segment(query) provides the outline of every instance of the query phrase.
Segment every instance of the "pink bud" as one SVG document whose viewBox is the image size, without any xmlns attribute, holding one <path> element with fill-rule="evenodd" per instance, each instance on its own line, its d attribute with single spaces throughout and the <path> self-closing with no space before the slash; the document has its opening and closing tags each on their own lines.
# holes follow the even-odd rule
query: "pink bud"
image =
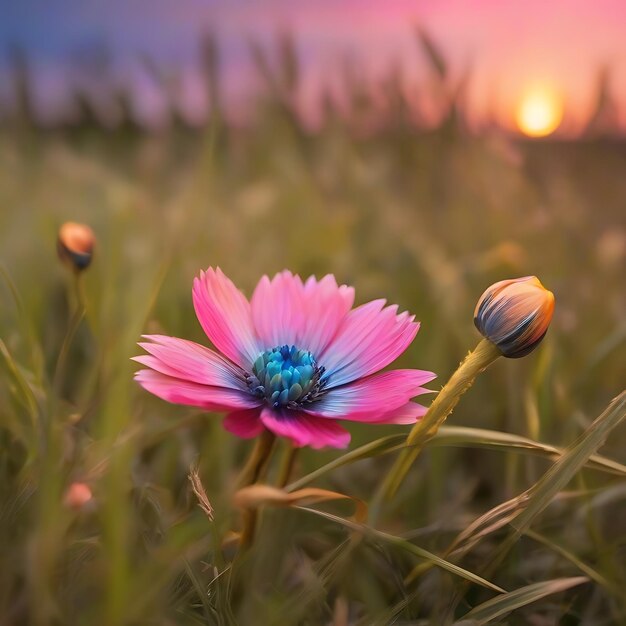
<svg viewBox="0 0 626 626">
<path fill-rule="evenodd" d="M 480 333 L 497 346 L 504 357 L 519 358 L 531 352 L 545 336 L 553 315 L 555 300 L 553 293 L 544 288 L 540 281 L 534 275 L 521 278 L 506 280 L 495 283 L 486 290 L 479 300 L 474 313 L 474 322 Z"/>
<path fill-rule="evenodd" d="M 64 496 L 64 503 L 66 507 L 76 510 L 81 510 L 92 498 L 92 494 L 91 490 L 87 484 L 80 482 L 74 482 L 67 489 Z"/>
<path fill-rule="evenodd" d="M 92 229 L 87 225 L 74 222 L 65 222 L 59 230 L 57 245 L 58 254 L 61 260 L 69 265 L 76 271 L 81 271 L 87 268 L 91 261 L 96 239 Z"/>
</svg>

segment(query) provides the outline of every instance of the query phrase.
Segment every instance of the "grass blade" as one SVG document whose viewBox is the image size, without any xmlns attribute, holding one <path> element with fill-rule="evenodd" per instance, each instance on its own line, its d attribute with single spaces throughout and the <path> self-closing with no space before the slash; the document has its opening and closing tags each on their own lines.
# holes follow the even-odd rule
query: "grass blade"
<svg viewBox="0 0 626 626">
<path fill-rule="evenodd" d="M 436 434 L 426 443 L 426 447 L 435 446 L 472 446 L 496 450 L 515 451 L 556 459 L 563 455 L 563 449 L 518 435 L 499 431 L 467 427 L 442 426 Z M 399 434 L 384 437 L 359 447 L 330 462 L 288 485 L 285 490 L 289 492 L 299 489 L 338 468 L 364 459 L 386 454 L 404 448 L 405 435 Z M 626 477 L 626 465 L 605 457 L 595 454 L 590 456 L 586 466 L 592 469 Z"/>
<path fill-rule="evenodd" d="M 626 416 L 626 390 L 610 403 L 606 410 L 602 413 L 582 435 L 578 440 L 529 491 L 530 496 L 526 507 L 512 523 L 516 530 L 518 535 L 524 532 L 530 525 L 537 515 L 543 511 L 553 499 L 569 482 L 574 476 L 605 441 L 608 434 L 622 422 Z"/>
<path fill-rule="evenodd" d="M 459 621 L 471 620 L 476 624 L 485 624 L 516 609 L 527 605 L 550 595 L 561 592 L 589 581 L 587 577 L 573 577 L 556 579 L 532 584 L 515 590 L 496 597 L 475 607 Z"/>
<path fill-rule="evenodd" d="M 618 425 L 626 415 L 626 392 L 622 392 L 594 422 L 568 451 L 563 453 L 557 462 L 531 487 L 517 496 L 491 509 L 477 519 L 458 535 L 446 552 L 458 558 L 470 551 L 484 537 L 508 524 L 512 525 L 516 530 L 500 547 L 499 555 L 492 564 L 493 569 L 503 558 L 521 534 L 525 533 L 532 522 L 567 484 L 571 479 L 589 460 L 604 441 L 609 432 Z M 500 441 L 506 440 L 506 435 L 502 433 L 495 433 Z"/>
<path fill-rule="evenodd" d="M 31 386 L 23 369 L 15 360 L 2 339 L 0 339 L 0 353 L 6 365 L 8 371 L 12 376 L 21 394 L 15 394 L 18 399 L 27 409 L 31 418 L 32 426 L 36 429 L 39 409 L 37 397 Z"/>
<path fill-rule="evenodd" d="M 424 559 L 445 570 L 468 581 L 490 589 L 499 593 L 504 593 L 504 590 L 496 585 L 472 572 L 454 564 L 400 537 L 376 530 L 368 526 L 354 522 L 326 512 L 302 506 L 295 506 L 293 507 L 322 517 L 342 525 L 352 530 L 363 533 L 365 536 L 382 541 L 389 544 L 394 545 L 420 558 Z"/>
<path fill-rule="evenodd" d="M 563 449 L 519 435 L 481 428 L 472 428 L 460 426 L 441 426 L 438 432 L 426 443 L 426 447 L 435 446 L 473 446 L 498 450 L 523 452 L 553 459 L 559 458 L 565 453 Z M 406 439 L 404 435 L 388 435 L 359 447 L 320 467 L 286 486 L 285 491 L 291 492 L 310 484 L 315 480 L 345 465 L 398 450 L 404 447 L 403 443 Z M 626 476 L 626 466 L 613 460 L 593 453 L 586 464 L 588 468 L 606 472 L 620 476 Z"/>
<path fill-rule="evenodd" d="M 406 437 L 405 433 L 397 435 L 390 435 L 379 439 L 359 447 L 345 454 L 286 486 L 284 491 L 291 492 L 297 490 L 309 484 L 318 478 L 342 466 L 367 458 L 380 455 L 391 451 L 395 449 L 403 448 Z"/>
<path fill-rule="evenodd" d="M 30 317 L 25 308 L 19 292 L 8 271 L 4 265 L 0 263 L 0 276 L 4 281 L 10 293 L 14 303 L 17 314 L 19 324 L 22 329 L 22 332 L 28 343 L 31 354 L 32 368 L 37 380 L 40 385 L 43 377 L 44 358 L 41 346 L 37 340 L 36 335 Z"/>
<path fill-rule="evenodd" d="M 485 429 L 467 427 L 447 426 L 442 426 L 429 442 L 429 446 L 472 446 L 496 450 L 513 451 L 519 451 L 549 458 L 554 460 L 560 458 L 564 453 L 563 449 L 515 434 Z M 606 472 L 621 476 L 626 476 L 626 466 L 616 461 L 593 453 L 589 458 L 586 465 L 588 468 Z"/>
<path fill-rule="evenodd" d="M 592 580 L 609 590 L 612 593 L 619 597 L 623 594 L 623 590 L 608 580 L 593 568 L 586 564 L 572 553 L 548 538 L 540 534 L 528 529 L 525 534 L 532 539 L 552 550 L 570 562 Z"/>
</svg>

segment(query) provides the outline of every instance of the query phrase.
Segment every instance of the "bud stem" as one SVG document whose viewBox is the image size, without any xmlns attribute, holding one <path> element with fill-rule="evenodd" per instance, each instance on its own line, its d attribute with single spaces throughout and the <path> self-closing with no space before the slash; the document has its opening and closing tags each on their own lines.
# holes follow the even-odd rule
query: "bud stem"
<svg viewBox="0 0 626 626">
<path fill-rule="evenodd" d="M 476 377 L 501 355 L 497 347 L 487 339 L 483 339 L 472 352 L 468 354 L 433 401 L 424 417 L 413 428 L 407 438 L 407 448 L 402 451 L 386 478 L 380 492 L 383 498 L 389 499 L 394 495 L 427 441 L 432 438 L 454 409 L 462 396 L 472 385 Z"/>
<path fill-rule="evenodd" d="M 66 371 L 68 354 L 75 336 L 86 312 L 84 296 L 81 277 L 79 274 L 74 274 L 73 293 L 73 297 L 74 303 L 69 305 L 75 309 L 69 318 L 66 333 L 58 355 L 53 378 L 53 388 L 59 395 L 61 393 Z M 71 294 L 67 299 L 72 302 Z"/>
</svg>

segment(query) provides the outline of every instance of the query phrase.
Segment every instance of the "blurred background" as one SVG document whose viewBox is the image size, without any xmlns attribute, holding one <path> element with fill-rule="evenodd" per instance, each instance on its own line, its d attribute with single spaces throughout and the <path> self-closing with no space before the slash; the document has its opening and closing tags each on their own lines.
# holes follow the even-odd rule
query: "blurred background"
<svg viewBox="0 0 626 626">
<path fill-rule="evenodd" d="M 417 315 L 423 329 L 398 364 L 436 371 L 438 389 L 479 338 L 471 321 L 477 297 L 495 280 L 534 274 L 556 295 L 555 320 L 541 348 L 523 361 L 500 361 L 481 378 L 450 419 L 453 424 L 507 431 L 556 445 L 568 446 L 623 387 L 626 327 L 626 4 L 620 1 L 376 1 L 110 0 L 0 3 L 0 335 L 4 360 L 0 388 L 0 623 L 162 624 L 231 623 L 224 616 L 219 540 L 231 525 L 230 499 L 234 478 L 250 445 L 222 432 L 219 420 L 150 398 L 132 382 L 134 345 L 142 332 L 159 332 L 204 342 L 191 305 L 191 282 L 200 269 L 218 264 L 249 296 L 260 275 L 288 268 L 303 275 L 332 273 L 357 289 L 357 304 L 382 296 Z M 315 569 L 343 537 L 337 528 L 285 511 L 270 515 L 261 553 L 245 573 L 253 593 L 236 595 L 232 616 L 244 623 L 327 623 L 336 617 L 335 595 L 345 598 L 349 623 L 390 623 L 392 605 L 403 619 L 450 618 L 445 599 L 462 584 L 429 572 L 407 598 L 396 573 L 413 565 L 365 547 L 330 571 Z M 626 513 L 624 481 L 591 472 L 541 518 L 548 546 L 526 539 L 496 578 L 506 588 L 580 571 L 549 542 L 599 570 L 608 585 L 591 585 L 524 609 L 513 624 L 613 624 L 626 617 L 623 598 Z M 543 459 L 463 447 L 428 449 L 380 524 L 397 532 L 413 531 L 420 544 L 436 553 L 476 516 L 533 484 L 550 465 Z M 71 275 L 56 259 L 56 232 L 67 219 L 90 224 L 98 237 L 93 263 L 83 276 L 86 317 L 73 329 L 74 288 Z M 340 469 L 320 483 L 368 500 L 391 459 L 383 457 Z M 217 514 L 213 529 L 195 505 L 185 477 L 195 462 Z M 62 494 L 75 481 L 88 484 L 93 495 L 86 511 L 65 506 Z M 335 457 L 337 453 L 304 451 L 295 470 L 299 475 Z M 354 447 L 402 427 L 351 427 Z M 623 429 L 610 438 L 601 453 L 625 462 L 626 440 Z M 484 597 L 464 590 L 456 604 L 457 616 Z M 462 564 L 477 568 L 489 552 L 489 542 Z M 314 580 L 320 593 L 299 592 Z"/>
<path fill-rule="evenodd" d="M 475 131 L 497 126 L 531 135 L 547 134 L 557 129 L 559 137 L 620 133 L 626 126 L 623 111 L 626 94 L 626 60 L 622 32 L 626 11 L 620 0 L 602 0 L 592 6 L 585 2 L 457 2 L 398 1 L 391 6 L 367 0 L 329 1 L 294 3 L 282 0 L 221 2 L 213 0 L 183 0 L 174 4 L 163 0 L 101 3 L 58 0 L 43 5 L 29 0 L 4 7 L 0 29 L 3 114 L 8 119 L 22 113 L 46 127 L 96 122 L 111 130 L 130 122 L 152 131 L 178 122 L 186 126 L 202 126 L 220 110 L 232 125 L 259 119 L 258 94 L 268 88 L 279 89 L 305 127 L 319 130 L 328 120 L 329 109 L 350 118 L 356 89 L 371 107 L 364 130 L 379 128 L 395 97 L 403 100 L 413 126 L 432 127 L 442 123 L 453 100 L 465 125 Z M 416 37 L 422 38 L 421 53 L 416 50 Z M 281 69 L 271 82 L 267 73 Z"/>
</svg>

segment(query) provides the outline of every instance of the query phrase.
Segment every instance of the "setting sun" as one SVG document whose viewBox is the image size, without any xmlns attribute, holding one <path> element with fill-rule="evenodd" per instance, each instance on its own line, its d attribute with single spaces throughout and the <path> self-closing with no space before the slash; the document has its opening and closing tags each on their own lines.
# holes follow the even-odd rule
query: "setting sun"
<svg viewBox="0 0 626 626">
<path fill-rule="evenodd" d="M 525 92 L 518 104 L 515 116 L 517 125 L 520 131 L 529 137 L 541 137 L 549 135 L 557 129 L 563 119 L 563 100 L 559 93 L 551 88 L 543 85 L 533 87 Z"/>
</svg>

